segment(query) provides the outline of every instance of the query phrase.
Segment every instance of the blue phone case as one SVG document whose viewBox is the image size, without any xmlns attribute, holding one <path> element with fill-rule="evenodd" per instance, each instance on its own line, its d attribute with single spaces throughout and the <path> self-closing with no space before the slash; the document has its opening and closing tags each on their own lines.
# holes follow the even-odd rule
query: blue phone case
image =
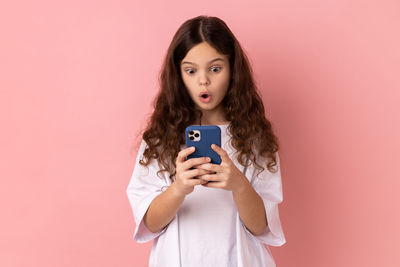
<svg viewBox="0 0 400 267">
<path fill-rule="evenodd" d="M 213 125 L 192 125 L 187 127 L 185 131 L 186 147 L 194 146 L 196 148 L 194 152 L 187 156 L 187 159 L 201 157 L 211 157 L 211 163 L 216 164 L 221 164 L 221 159 L 219 155 L 211 148 L 211 144 L 215 144 L 221 147 L 221 130 L 219 126 Z"/>
</svg>

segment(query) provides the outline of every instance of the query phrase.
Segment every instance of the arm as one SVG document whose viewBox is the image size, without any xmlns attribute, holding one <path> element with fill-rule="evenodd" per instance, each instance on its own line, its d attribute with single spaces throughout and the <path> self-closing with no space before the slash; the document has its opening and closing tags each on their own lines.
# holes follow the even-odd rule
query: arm
<svg viewBox="0 0 400 267">
<path fill-rule="evenodd" d="M 162 193 L 155 198 L 151 203 L 143 219 L 145 225 L 151 232 L 155 233 L 163 229 L 166 225 L 170 223 L 175 216 L 183 202 L 186 195 L 179 192 L 176 187 L 176 183 L 174 182 Z"/>
<path fill-rule="evenodd" d="M 237 191 L 232 191 L 233 197 L 239 212 L 239 215 L 243 223 L 250 232 L 254 235 L 258 235 L 262 233 L 268 225 L 265 210 L 264 204 L 262 199 L 254 189 L 248 180 L 243 176 L 243 185 L 236 190 Z"/>
<path fill-rule="evenodd" d="M 243 223 L 250 232 L 254 235 L 258 235 L 264 232 L 264 231 L 268 225 L 263 199 L 261 197 L 255 190 L 244 174 L 236 167 L 225 150 L 214 144 L 210 147 L 221 156 L 222 162 L 220 165 L 216 164 L 203 164 L 198 167 L 215 173 L 198 176 L 207 181 L 212 181 L 212 183 L 203 184 L 203 186 L 223 189 L 232 191 L 234 200 L 238 209 L 239 215 Z"/>
<path fill-rule="evenodd" d="M 189 169 L 195 165 L 197 165 L 211 161 L 206 157 L 194 158 L 186 160 L 187 156 L 195 151 L 193 147 L 190 147 L 179 151 L 176 162 L 176 179 L 168 188 L 168 189 L 153 199 L 146 213 L 143 218 L 144 223 L 151 232 L 155 233 L 161 230 L 172 221 L 178 211 L 184 200 L 186 195 L 190 193 L 194 190 L 194 186 L 208 182 L 201 179 L 192 179 L 197 176 L 204 174 L 209 172 L 199 169 Z"/>
</svg>

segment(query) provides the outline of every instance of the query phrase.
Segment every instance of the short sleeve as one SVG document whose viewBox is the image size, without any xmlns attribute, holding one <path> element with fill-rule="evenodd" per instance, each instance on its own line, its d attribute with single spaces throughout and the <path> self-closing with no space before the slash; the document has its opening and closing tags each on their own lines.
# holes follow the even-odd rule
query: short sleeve
<svg viewBox="0 0 400 267">
<path fill-rule="evenodd" d="M 277 172 L 273 173 L 264 167 L 265 169 L 259 174 L 260 170 L 253 167 L 249 169 L 249 173 L 245 176 L 251 176 L 251 183 L 256 192 L 259 194 L 263 201 L 267 218 L 268 225 L 264 232 L 259 235 L 253 236 L 265 244 L 273 246 L 280 246 L 287 242 L 286 241 L 281 225 L 280 220 L 278 206 L 283 200 L 282 186 L 280 166 L 280 161 L 278 152 L 276 152 L 277 167 Z M 242 222 L 241 222 L 245 230 L 251 235 L 253 234 L 246 228 Z M 259 173 L 257 177 L 255 176 Z"/>
<path fill-rule="evenodd" d="M 168 186 L 166 182 L 165 177 L 162 179 L 157 176 L 157 172 L 159 169 L 158 161 L 152 159 L 151 163 L 147 166 L 139 165 L 139 160 L 143 158 L 143 153 L 147 144 L 142 140 L 140 147 L 138 151 L 135 166 L 129 183 L 126 191 L 133 213 L 136 225 L 133 237 L 137 243 L 145 243 L 155 238 L 165 232 L 167 226 L 158 232 L 156 233 L 151 232 L 144 224 L 143 218 L 153 199 L 163 192 L 166 187 Z"/>
</svg>

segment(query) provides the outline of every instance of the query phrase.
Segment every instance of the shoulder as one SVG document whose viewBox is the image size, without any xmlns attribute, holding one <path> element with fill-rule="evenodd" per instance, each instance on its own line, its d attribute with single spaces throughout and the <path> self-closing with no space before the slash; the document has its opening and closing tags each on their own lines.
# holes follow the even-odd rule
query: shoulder
<svg viewBox="0 0 400 267">
<path fill-rule="evenodd" d="M 145 140 L 142 138 L 138 144 L 137 152 L 136 157 L 136 164 L 140 163 L 140 165 L 144 165 L 141 163 L 144 163 L 150 161 L 148 164 L 145 164 L 146 167 L 154 165 L 157 165 L 157 162 L 153 159 L 149 157 L 145 157 L 145 155 L 144 154 L 146 149 L 149 148 L 149 147 Z"/>
<path fill-rule="evenodd" d="M 137 149 L 137 155 L 141 155 L 143 154 L 145 150 L 149 148 L 149 145 L 142 137 L 139 143 L 138 141 L 137 147 L 136 145 Z M 152 146 L 152 149 L 154 149 L 158 151 L 160 150 L 156 148 L 158 147 L 156 147 Z"/>
<path fill-rule="evenodd" d="M 280 161 L 279 152 L 274 152 L 274 153 L 267 155 L 262 155 L 258 153 L 255 154 L 256 164 L 253 160 L 250 165 L 251 171 L 252 169 L 253 178 L 260 178 L 273 176 L 280 175 Z M 275 163 L 273 163 L 273 157 L 275 157 Z"/>
<path fill-rule="evenodd" d="M 144 151 L 148 146 L 147 145 L 147 144 L 143 138 L 139 139 L 141 140 L 136 141 L 135 145 L 133 150 L 136 151 L 136 158 L 139 159 L 137 158 L 142 158 Z"/>
</svg>

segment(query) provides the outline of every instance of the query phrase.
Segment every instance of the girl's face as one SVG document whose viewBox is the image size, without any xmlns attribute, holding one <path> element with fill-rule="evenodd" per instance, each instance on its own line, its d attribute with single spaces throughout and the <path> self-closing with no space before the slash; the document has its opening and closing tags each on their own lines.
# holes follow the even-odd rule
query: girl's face
<svg viewBox="0 0 400 267">
<path fill-rule="evenodd" d="M 180 64 L 182 79 L 195 105 L 203 111 L 215 111 L 220 112 L 222 109 L 221 103 L 227 92 L 230 80 L 230 69 L 228 57 L 219 53 L 211 46 L 207 42 L 203 42 L 190 49 Z"/>
</svg>

